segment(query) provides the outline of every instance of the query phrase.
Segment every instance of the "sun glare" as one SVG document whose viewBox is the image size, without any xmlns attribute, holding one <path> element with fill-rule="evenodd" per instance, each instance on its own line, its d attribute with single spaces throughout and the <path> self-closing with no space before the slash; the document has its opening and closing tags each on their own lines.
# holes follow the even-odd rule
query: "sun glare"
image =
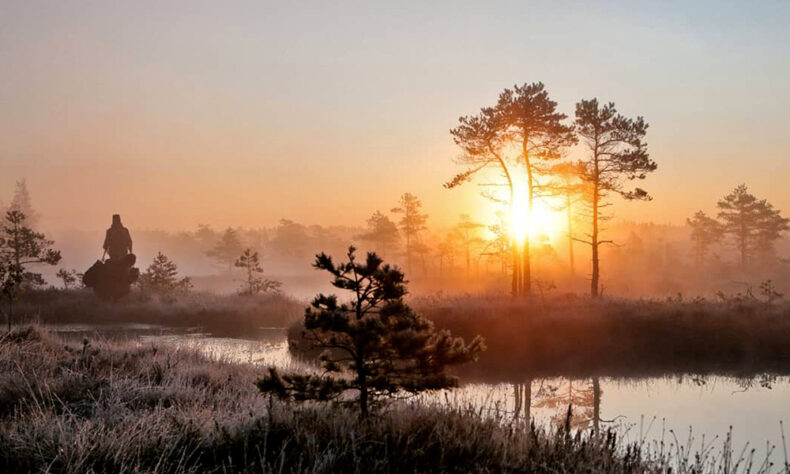
<svg viewBox="0 0 790 474">
<path fill-rule="evenodd" d="M 538 242 L 547 239 L 553 242 L 564 232 L 565 223 L 561 214 L 551 208 L 548 204 L 541 200 L 534 200 L 530 213 L 527 192 L 515 192 L 510 215 L 510 235 L 520 243 L 528 237 L 531 242 Z"/>
</svg>

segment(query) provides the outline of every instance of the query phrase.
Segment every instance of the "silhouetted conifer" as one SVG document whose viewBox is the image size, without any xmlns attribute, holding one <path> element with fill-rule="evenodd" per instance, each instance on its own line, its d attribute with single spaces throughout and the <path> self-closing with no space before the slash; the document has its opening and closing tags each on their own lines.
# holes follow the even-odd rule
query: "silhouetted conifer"
<svg viewBox="0 0 790 474">
<path fill-rule="evenodd" d="M 260 277 L 263 273 L 263 269 L 260 264 L 259 253 L 253 252 L 248 247 L 234 263 L 235 267 L 244 269 L 246 276 L 243 286 L 239 293 L 243 295 L 253 295 L 266 292 L 274 291 L 278 291 L 282 284 L 280 281 L 264 279 Z"/>
<path fill-rule="evenodd" d="M 601 244 L 613 242 L 600 239 L 600 223 L 609 218 L 600 211 L 609 204 L 606 200 L 607 196 L 614 193 L 627 200 L 647 200 L 651 199 L 646 191 L 638 187 L 631 189 L 625 186 L 626 181 L 644 179 L 648 173 L 656 170 L 657 166 L 649 157 L 644 139 L 648 125 L 641 116 L 634 119 L 627 118 L 618 113 L 613 102 L 600 106 L 597 99 L 583 100 L 576 104 L 576 131 L 589 152 L 588 157 L 580 162 L 582 180 L 587 184 L 585 200 L 590 208 L 591 231 L 588 235 L 589 239 L 576 239 L 591 246 L 592 258 L 591 295 L 596 298 L 599 294 L 600 271 L 599 262 L 599 248 Z"/>
<path fill-rule="evenodd" d="M 347 255 L 349 261 L 337 264 L 324 253 L 317 255 L 314 267 L 331 273 L 333 286 L 350 294 L 351 300 L 339 303 L 338 296 L 319 294 L 306 310 L 304 319 L 305 337 L 316 348 L 325 350 L 320 359 L 326 375 L 280 375 L 274 367 L 257 384 L 261 391 L 292 400 L 332 400 L 349 390 L 359 393 L 354 402 L 359 405 L 361 416 L 365 417 L 376 403 L 399 393 L 413 393 L 456 386 L 458 380 L 445 372 L 446 367 L 474 360 L 484 346 L 480 336 L 467 345 L 462 339 L 452 337 L 447 330 L 436 331 L 431 322 L 416 314 L 402 299 L 407 291 L 403 273 L 399 269 L 386 264 L 374 253 L 368 253 L 364 262 L 357 262 L 354 248 L 350 246 Z"/>
<path fill-rule="evenodd" d="M 162 295 L 177 293 L 185 293 L 191 290 L 192 286 L 191 278 L 187 277 L 179 278 L 177 265 L 165 255 L 160 252 L 158 252 L 152 263 L 139 278 L 139 284 L 142 290 Z"/>
</svg>

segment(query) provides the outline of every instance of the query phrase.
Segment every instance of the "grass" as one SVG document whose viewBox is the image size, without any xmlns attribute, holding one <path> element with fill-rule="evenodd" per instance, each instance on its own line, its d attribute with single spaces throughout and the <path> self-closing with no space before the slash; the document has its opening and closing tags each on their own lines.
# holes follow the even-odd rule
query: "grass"
<svg viewBox="0 0 790 474">
<path fill-rule="evenodd" d="M 262 369 L 252 366 L 207 359 L 194 352 L 171 350 L 132 342 L 88 341 L 72 344 L 37 328 L 20 328 L 0 338 L 0 472 L 503 472 L 652 472 L 657 465 L 643 459 L 638 449 L 621 449 L 613 432 L 600 436 L 578 433 L 529 431 L 518 425 L 482 415 L 478 409 L 401 403 L 363 422 L 345 408 L 326 406 L 289 406 L 260 395 L 252 384 Z"/>
<path fill-rule="evenodd" d="M 738 376 L 759 373 L 789 374 L 790 367 L 790 304 L 770 305 L 758 301 L 716 302 L 675 299 L 667 301 L 611 299 L 594 300 L 571 296 L 558 297 L 531 302 L 502 298 L 466 297 L 450 298 L 417 298 L 411 304 L 439 327 L 450 329 L 455 334 L 468 338 L 478 334 L 484 336 L 488 348 L 478 363 L 467 366 L 468 375 L 487 378 L 522 380 L 526 376 L 654 376 L 677 373 L 714 374 Z"/>
<path fill-rule="evenodd" d="M 463 297 L 415 297 L 409 302 L 416 310 L 442 328 L 468 340 L 478 334 L 484 337 L 487 348 L 477 363 L 461 366 L 458 370 L 465 380 L 523 382 L 525 378 L 562 376 L 581 378 L 595 376 L 626 377 L 658 376 L 687 373 L 700 375 L 713 374 L 740 377 L 761 373 L 790 375 L 790 304 L 769 305 L 758 301 L 717 302 L 673 300 L 669 301 L 610 299 L 593 300 L 569 295 L 531 301 L 517 300 L 507 297 L 461 296 Z M 311 355 L 301 337 L 301 323 L 297 321 L 288 330 L 289 346 L 294 353 Z"/>
<path fill-rule="evenodd" d="M 145 296 L 137 292 L 118 302 L 101 301 L 88 290 L 66 290 L 50 289 L 26 293 L 14 307 L 15 320 L 39 322 L 45 324 L 114 324 L 129 323 L 162 325 L 172 327 L 200 327 L 220 336 L 238 336 L 263 326 L 284 327 L 301 318 L 303 311 L 303 304 L 285 295 L 274 293 L 251 296 L 244 296 L 235 294 L 225 295 L 198 292 L 180 296 L 166 297 Z"/>
</svg>

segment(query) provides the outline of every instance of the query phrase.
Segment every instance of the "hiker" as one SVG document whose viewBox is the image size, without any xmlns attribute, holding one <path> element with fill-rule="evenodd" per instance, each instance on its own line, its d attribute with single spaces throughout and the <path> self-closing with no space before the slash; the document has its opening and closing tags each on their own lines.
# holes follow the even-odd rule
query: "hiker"
<svg viewBox="0 0 790 474">
<path fill-rule="evenodd" d="M 128 229 L 122 225 L 120 215 L 114 214 L 112 217 L 112 225 L 106 232 L 105 240 L 103 246 L 104 251 L 108 254 L 111 260 L 123 260 L 127 255 L 132 253 L 132 241 Z"/>
<path fill-rule="evenodd" d="M 116 300 L 129 293 L 131 285 L 139 278 L 139 269 L 133 267 L 137 259 L 132 252 L 132 241 L 128 229 L 123 226 L 119 214 L 114 214 L 111 226 L 106 232 L 103 248 L 105 254 L 109 255 L 109 259 L 105 261 L 104 257 L 93 264 L 83 275 L 83 282 L 87 287 L 92 288 L 97 295 L 103 298 Z"/>
</svg>

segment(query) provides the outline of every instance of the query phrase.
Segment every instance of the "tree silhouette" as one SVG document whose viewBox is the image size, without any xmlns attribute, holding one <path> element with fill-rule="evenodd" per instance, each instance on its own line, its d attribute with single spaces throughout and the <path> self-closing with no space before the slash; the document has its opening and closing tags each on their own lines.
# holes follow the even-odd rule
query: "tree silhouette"
<svg viewBox="0 0 790 474">
<path fill-rule="evenodd" d="M 612 192 L 628 200 L 650 200 L 648 193 L 641 188 L 627 189 L 625 185 L 626 181 L 645 178 L 647 173 L 654 171 L 658 167 L 649 157 L 646 144 L 643 140 L 648 127 L 643 118 L 629 119 L 618 113 L 613 102 L 600 106 L 597 99 L 583 100 L 576 104 L 576 130 L 589 152 L 588 157 L 581 161 L 581 177 L 588 186 L 586 200 L 591 212 L 591 233 L 587 234 L 590 240 L 576 239 L 591 246 L 592 260 L 591 295 L 596 298 L 599 294 L 600 268 L 599 263 L 599 248 L 601 244 L 612 243 L 612 240 L 600 240 L 601 222 L 610 218 L 600 211 L 611 204 L 605 200 Z"/>
<path fill-rule="evenodd" d="M 270 251 L 282 257 L 285 257 L 302 262 L 309 257 L 308 249 L 313 248 L 311 245 L 311 237 L 306 226 L 302 224 L 286 219 L 281 219 L 270 243 Z M 313 235 L 322 229 L 319 228 L 311 228 Z"/>
<path fill-rule="evenodd" d="M 179 278 L 177 265 L 165 255 L 160 252 L 158 252 L 151 265 L 140 276 L 138 281 L 140 286 L 143 291 L 149 291 L 157 294 L 164 295 L 189 292 L 193 286 L 190 277 Z"/>
<path fill-rule="evenodd" d="M 75 270 L 67 270 L 62 268 L 56 273 L 56 277 L 60 279 L 63 283 L 64 289 L 69 290 L 73 285 L 77 285 L 82 279 L 82 275 Z"/>
<path fill-rule="evenodd" d="M 468 344 L 444 331 L 435 330 L 432 323 L 417 314 L 402 300 L 407 291 L 403 273 L 399 269 L 386 264 L 374 253 L 368 253 L 364 262 L 357 262 L 354 248 L 350 247 L 347 254 L 348 261 L 337 264 L 324 253 L 318 254 L 313 267 L 331 273 L 333 286 L 350 294 L 351 300 L 341 303 L 335 295 L 319 294 L 305 312 L 304 335 L 316 348 L 325 350 L 321 357 L 325 375 L 280 375 L 274 367 L 257 384 L 260 390 L 286 399 L 303 400 L 331 400 L 350 390 L 359 393 L 356 399 L 362 418 L 367 416 L 372 405 L 398 393 L 414 393 L 457 386 L 457 379 L 445 373 L 446 366 L 472 361 L 483 348 L 482 338 L 478 337 Z M 331 375 L 344 369 L 350 370 L 351 376 Z"/>
<path fill-rule="evenodd" d="M 569 268 L 571 276 L 575 275 L 575 265 L 574 244 L 576 236 L 574 232 L 575 211 L 575 207 L 581 199 L 585 196 L 587 187 L 581 180 L 582 170 L 580 163 L 568 162 L 554 164 L 550 169 L 550 173 L 554 181 L 547 186 L 548 190 L 546 194 L 558 196 L 562 198 L 562 204 L 558 208 L 566 210 L 566 218 L 568 245 Z"/>
<path fill-rule="evenodd" d="M 506 181 L 508 192 L 507 204 L 512 219 L 513 214 L 517 175 L 515 171 L 516 167 L 523 167 L 525 180 L 527 214 L 531 214 L 533 202 L 540 190 L 538 175 L 546 171 L 546 163 L 561 157 L 563 149 L 575 143 L 573 128 L 562 123 L 566 116 L 556 111 L 556 102 L 550 100 L 542 82 L 518 85 L 511 89 L 506 89 L 500 94 L 495 107 L 485 108 L 476 116 L 461 117 L 457 128 L 451 130 L 455 143 L 465 150 L 459 162 L 469 165 L 468 169 L 454 177 L 445 187 L 452 188 L 470 180 L 473 175 L 486 168 L 494 168 L 501 172 Z M 527 295 L 531 293 L 531 268 L 529 239 L 525 237 L 524 242 L 516 242 L 514 237 L 511 246 L 513 269 L 511 286 L 513 295 Z"/>
<path fill-rule="evenodd" d="M 501 111 L 508 136 L 517 144 L 520 151 L 517 161 L 523 165 L 526 177 L 527 211 L 531 216 L 535 198 L 539 192 L 538 175 L 546 172 L 545 165 L 548 161 L 559 159 L 564 148 L 571 146 L 576 142 L 572 127 L 562 123 L 568 116 L 556 111 L 557 103 L 550 99 L 544 85 L 540 82 L 529 84 L 517 85 L 512 89 L 505 89 L 500 95 L 496 108 Z M 522 260 L 521 294 L 527 295 L 531 294 L 531 270 L 529 238 L 525 238 L 521 248 Z"/>
<path fill-rule="evenodd" d="M 457 239 L 464 252 L 466 268 L 466 277 L 470 277 L 471 259 L 472 247 L 483 242 L 483 239 L 478 235 L 478 231 L 485 226 L 480 223 L 472 221 L 468 214 L 460 214 L 460 220 L 455 227 L 455 232 L 457 236 Z"/>
<path fill-rule="evenodd" d="M 454 141 L 464 152 L 456 161 L 469 167 L 466 170 L 458 174 L 451 180 L 443 185 L 446 189 L 451 189 L 471 180 L 474 175 L 487 168 L 493 168 L 500 172 L 504 180 L 509 195 L 505 201 L 511 216 L 513 212 L 514 194 L 514 184 L 509 165 L 504 154 L 504 149 L 508 142 L 502 111 L 491 107 L 482 109 L 478 115 L 460 117 L 458 127 L 450 131 Z M 520 294 L 522 290 L 519 252 L 513 236 L 509 236 L 510 242 L 508 246 L 512 263 L 511 291 L 514 296 Z M 494 198 L 490 193 L 485 197 Z"/>
<path fill-rule="evenodd" d="M 14 194 L 11 202 L 7 210 L 16 211 L 20 212 L 25 216 L 27 225 L 34 228 L 38 222 L 39 218 L 32 205 L 32 201 L 27 186 L 26 179 L 21 180 L 16 182 Z"/>
<path fill-rule="evenodd" d="M 263 270 L 260 264 L 260 260 L 258 252 L 253 252 L 248 247 L 234 263 L 237 268 L 245 269 L 246 277 L 243 288 L 239 292 L 243 295 L 255 295 L 263 292 L 278 291 L 282 284 L 281 282 L 262 278 Z"/>
<path fill-rule="evenodd" d="M 13 317 L 13 303 L 20 295 L 24 288 L 46 285 L 46 283 L 41 274 L 28 270 L 29 265 L 43 264 L 50 265 L 56 265 L 61 259 L 60 252 L 51 248 L 54 242 L 47 239 L 45 235 L 35 231 L 28 227 L 25 215 L 17 210 L 9 210 L 0 224 L 0 261 L 3 265 L 3 274 L 2 291 L 3 297 L 9 304 L 8 320 L 9 330 Z"/>
<path fill-rule="evenodd" d="M 207 255 L 215 259 L 222 265 L 227 265 L 229 274 L 232 271 L 233 265 L 236 260 L 237 256 L 241 253 L 243 249 L 236 232 L 232 228 L 228 227 L 223 234 L 221 238 L 214 247 L 206 252 Z"/>
<path fill-rule="evenodd" d="M 781 216 L 780 212 L 764 199 L 759 201 L 754 195 L 749 193 L 745 184 L 741 184 L 716 204 L 720 211 L 718 216 L 722 221 L 722 229 L 724 233 L 730 235 L 739 251 L 741 268 L 745 268 L 758 252 L 768 254 L 772 252 L 774 242 L 780 237 L 782 232 L 790 229 L 790 220 Z"/>
<path fill-rule="evenodd" d="M 692 217 L 687 219 L 687 223 L 691 228 L 691 239 L 694 245 L 695 264 L 699 265 L 703 264 L 712 246 L 721 241 L 723 229 L 719 222 L 708 216 L 702 211 L 697 211 Z"/>
<path fill-rule="evenodd" d="M 380 253 L 385 254 L 396 245 L 398 244 L 400 238 L 396 224 L 391 221 L 388 217 L 377 210 L 373 214 L 367 221 L 367 231 L 357 236 L 361 240 L 373 242 L 375 246 L 376 251 Z"/>
<path fill-rule="evenodd" d="M 415 250 L 415 246 L 418 242 L 420 232 L 426 229 L 425 224 L 428 216 L 421 212 L 422 203 L 418 197 L 410 193 L 405 193 L 400 197 L 399 206 L 391 209 L 391 212 L 402 215 L 399 221 L 400 229 L 405 239 L 407 263 L 407 269 L 412 271 L 412 255 Z"/>
</svg>

